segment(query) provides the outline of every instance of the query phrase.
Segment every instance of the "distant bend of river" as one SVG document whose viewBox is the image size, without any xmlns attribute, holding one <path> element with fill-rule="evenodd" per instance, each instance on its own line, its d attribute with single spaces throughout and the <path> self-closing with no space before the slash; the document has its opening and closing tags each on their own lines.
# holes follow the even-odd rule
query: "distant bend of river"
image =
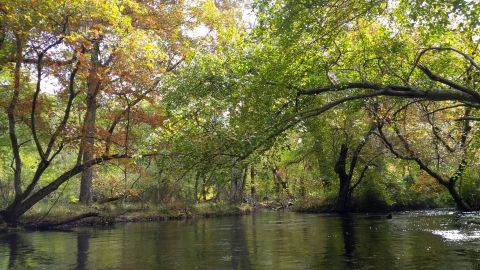
<svg viewBox="0 0 480 270">
<path fill-rule="evenodd" d="M 345 218 L 334 215 L 316 214 L 303 214 L 288 212 L 260 212 L 246 216 L 176 221 L 120 224 L 106 228 L 79 228 L 71 232 L 27 232 L 0 234 L 0 269 L 44 269 L 49 270 L 62 269 L 92 270 L 103 269 L 135 270 L 156 269 L 363 269 L 480 269 L 480 214 L 462 214 L 448 210 L 393 213 L 393 219 L 387 219 L 383 216 L 354 215 Z"/>
</svg>

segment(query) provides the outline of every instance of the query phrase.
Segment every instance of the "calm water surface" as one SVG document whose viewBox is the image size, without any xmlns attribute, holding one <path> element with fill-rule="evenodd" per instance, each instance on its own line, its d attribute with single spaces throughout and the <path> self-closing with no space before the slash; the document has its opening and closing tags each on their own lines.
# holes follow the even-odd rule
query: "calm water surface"
<svg viewBox="0 0 480 270">
<path fill-rule="evenodd" d="M 301 214 L 286 212 L 262 212 L 248 216 L 180 221 L 122 224 L 102 229 L 82 228 L 72 232 L 27 232 L 0 235 L 0 269 L 120 269 L 124 270 L 163 269 L 455 269 L 480 269 L 480 216 L 476 214 L 462 214 L 446 211 L 429 211 L 425 212 L 408 212 L 394 214 L 393 219 L 364 215 L 356 215 L 346 218 L 331 215 Z"/>
</svg>

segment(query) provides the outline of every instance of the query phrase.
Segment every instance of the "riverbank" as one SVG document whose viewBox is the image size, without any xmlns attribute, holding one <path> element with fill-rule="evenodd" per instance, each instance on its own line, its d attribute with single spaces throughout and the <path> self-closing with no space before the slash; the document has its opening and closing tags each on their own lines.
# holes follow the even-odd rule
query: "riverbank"
<svg viewBox="0 0 480 270">
<path fill-rule="evenodd" d="M 181 208 L 135 204 L 115 204 L 86 206 L 76 203 L 57 204 L 53 208 L 47 204 L 38 204 L 22 218 L 20 228 L 31 230 L 42 230 L 55 229 L 66 230 L 78 227 L 100 227 L 109 226 L 118 223 L 159 221 L 219 217 L 223 216 L 246 215 L 252 212 L 265 210 L 270 211 L 287 210 L 302 213 L 335 213 L 334 200 L 323 199 L 317 200 L 311 199 L 307 200 L 301 200 L 281 202 L 275 201 L 259 201 L 253 209 L 249 204 L 233 205 L 226 203 L 201 203 Z M 383 213 L 412 210 L 429 210 L 439 208 L 443 208 L 447 206 L 432 204 L 389 205 L 378 202 L 374 204 L 356 204 L 349 212 L 356 213 Z M 86 214 L 90 216 L 60 225 L 54 225 L 56 223 Z M 8 230 L 5 224 L 0 224 L 0 233 Z"/>
<path fill-rule="evenodd" d="M 117 223 L 159 221 L 188 219 L 203 218 L 207 218 L 223 216 L 246 215 L 251 213 L 252 209 L 249 204 L 234 205 L 223 203 L 201 203 L 180 209 L 178 208 L 169 208 L 161 206 L 148 206 L 135 204 L 102 206 L 94 205 L 89 207 L 78 204 L 72 204 L 58 205 L 51 209 L 46 205 L 39 205 L 35 207 L 24 216 L 20 221 L 22 229 L 34 230 L 55 229 L 65 230 L 77 227 L 94 226 L 99 227 L 106 226 L 110 226 Z M 60 225 L 54 224 L 77 217 L 82 215 L 90 215 L 90 216 Z M 9 230 L 5 224 L 0 224 L 0 233 Z"/>
<path fill-rule="evenodd" d="M 384 213 L 404 211 L 429 210 L 451 208 L 455 208 L 454 204 L 443 203 L 430 200 L 425 200 L 409 201 L 390 203 L 380 200 L 371 199 L 369 200 L 356 200 L 353 202 L 349 212 L 356 213 Z M 314 199 L 310 198 L 307 200 L 299 200 L 295 202 L 292 208 L 293 211 L 303 213 L 336 213 L 335 204 L 335 198 L 328 198 Z"/>
</svg>

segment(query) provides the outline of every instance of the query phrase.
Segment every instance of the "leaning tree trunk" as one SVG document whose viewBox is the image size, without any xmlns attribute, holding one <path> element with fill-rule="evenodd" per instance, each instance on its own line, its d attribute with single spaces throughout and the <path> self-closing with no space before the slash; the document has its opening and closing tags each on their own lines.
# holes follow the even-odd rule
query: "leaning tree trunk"
<svg viewBox="0 0 480 270">
<path fill-rule="evenodd" d="M 36 204 L 55 191 L 65 182 L 79 174 L 87 168 L 91 166 L 97 165 L 113 159 L 129 158 L 129 156 L 124 154 L 114 154 L 112 155 L 105 155 L 94 159 L 84 164 L 79 164 L 68 170 L 63 173 L 54 180 L 50 182 L 36 191 L 27 193 L 25 192 L 14 200 L 10 205 L 0 212 L 0 215 L 4 221 L 11 227 L 16 227 L 21 216 Z"/>
<path fill-rule="evenodd" d="M 202 179 L 202 199 L 205 203 L 207 200 L 207 179 L 206 174 Z M 212 178 L 213 178 L 214 173 L 213 171 L 210 175 L 209 180 Z"/>
<path fill-rule="evenodd" d="M 230 198 L 230 202 L 236 204 L 240 203 L 243 200 L 242 187 L 243 173 L 242 175 L 243 170 L 237 165 L 236 165 L 232 167 L 231 172 L 231 183 Z"/>
<path fill-rule="evenodd" d="M 91 67 L 89 71 L 87 83 L 87 91 L 86 110 L 83 128 L 82 149 L 82 157 L 84 163 L 94 158 L 94 148 L 96 128 L 95 125 L 96 120 L 97 96 L 100 85 L 100 80 L 98 72 L 99 66 L 99 44 L 97 41 L 94 45 L 94 49 L 92 53 L 91 62 Z M 92 193 L 93 167 L 90 167 L 82 172 L 81 177 L 80 192 L 79 201 L 87 205 L 91 204 L 93 198 Z"/>
<path fill-rule="evenodd" d="M 394 149 L 393 144 L 388 141 L 385 135 L 382 130 L 381 124 L 378 128 L 379 135 L 382 140 L 391 153 L 395 155 L 398 158 L 405 160 L 412 160 L 416 162 L 420 169 L 424 171 L 436 180 L 438 184 L 444 186 L 448 191 L 455 203 L 458 210 L 463 211 L 471 211 L 472 209 L 463 199 L 455 187 L 456 179 L 463 174 L 465 167 L 464 160 L 460 163 L 457 171 L 454 176 L 449 179 L 446 179 L 437 172 L 428 166 L 428 164 L 418 157 L 414 156 L 415 155 L 407 156 L 402 154 L 398 151 Z M 401 141 L 407 151 L 411 153 L 413 152 L 410 148 L 408 143 L 405 139 L 401 134 L 397 128 L 395 128 L 396 135 Z M 462 147 L 465 147 L 466 135 L 470 130 L 467 124 L 464 129 L 463 134 L 461 141 Z"/>
<path fill-rule="evenodd" d="M 463 211 L 472 211 L 472 208 L 466 203 L 458 192 L 453 182 L 449 182 L 445 184 L 444 184 L 454 201 L 458 210 Z"/>
</svg>

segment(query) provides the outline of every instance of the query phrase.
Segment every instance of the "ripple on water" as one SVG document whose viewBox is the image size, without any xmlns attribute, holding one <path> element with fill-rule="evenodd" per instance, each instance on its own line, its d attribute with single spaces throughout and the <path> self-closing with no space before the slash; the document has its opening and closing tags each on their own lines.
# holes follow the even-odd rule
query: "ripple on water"
<svg viewBox="0 0 480 270">
<path fill-rule="evenodd" d="M 434 233 L 432 234 L 438 235 L 447 240 L 452 241 L 467 241 L 480 239 L 480 231 L 471 231 L 451 230 L 434 230 L 430 232 Z"/>
</svg>

